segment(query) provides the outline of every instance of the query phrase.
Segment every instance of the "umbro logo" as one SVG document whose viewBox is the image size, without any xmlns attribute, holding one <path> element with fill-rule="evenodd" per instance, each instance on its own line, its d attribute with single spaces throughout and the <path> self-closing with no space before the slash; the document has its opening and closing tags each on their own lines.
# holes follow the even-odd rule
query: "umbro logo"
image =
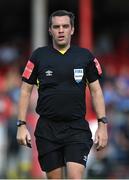
<svg viewBox="0 0 129 180">
<path fill-rule="evenodd" d="M 87 156 L 84 155 L 83 159 L 86 163 L 87 161 Z"/>
<path fill-rule="evenodd" d="M 46 76 L 52 76 L 53 75 L 53 71 L 49 70 L 48 70 L 45 72 Z"/>
</svg>

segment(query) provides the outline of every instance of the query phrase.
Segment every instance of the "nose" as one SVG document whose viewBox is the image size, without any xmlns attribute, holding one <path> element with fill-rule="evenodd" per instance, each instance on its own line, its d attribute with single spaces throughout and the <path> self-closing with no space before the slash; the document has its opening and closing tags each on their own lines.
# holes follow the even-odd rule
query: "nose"
<svg viewBox="0 0 129 180">
<path fill-rule="evenodd" d="M 59 33 L 62 33 L 64 31 L 63 26 L 60 26 L 59 29 Z"/>
</svg>

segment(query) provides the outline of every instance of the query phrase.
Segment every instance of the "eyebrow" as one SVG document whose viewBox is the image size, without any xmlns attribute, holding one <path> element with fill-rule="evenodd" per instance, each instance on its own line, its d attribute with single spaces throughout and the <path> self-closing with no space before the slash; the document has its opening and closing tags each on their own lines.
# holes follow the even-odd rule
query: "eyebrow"
<svg viewBox="0 0 129 180">
<path fill-rule="evenodd" d="M 59 28 L 60 26 L 64 26 L 62 27 L 66 28 L 70 26 L 70 24 L 64 24 L 60 25 L 52 25 L 53 28 Z"/>
</svg>

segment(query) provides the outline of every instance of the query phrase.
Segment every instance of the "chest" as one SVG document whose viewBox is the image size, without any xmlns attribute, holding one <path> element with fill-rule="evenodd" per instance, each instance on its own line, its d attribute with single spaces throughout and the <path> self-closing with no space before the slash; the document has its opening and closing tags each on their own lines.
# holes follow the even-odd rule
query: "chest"
<svg viewBox="0 0 129 180">
<path fill-rule="evenodd" d="M 69 54 L 65 55 L 57 54 L 49 54 L 45 57 L 42 55 L 39 60 L 38 73 L 38 80 L 42 83 L 50 83 L 59 82 L 70 81 L 68 82 L 81 81 L 85 76 L 85 75 L 87 64 L 85 58 L 82 57 L 77 54 Z"/>
</svg>

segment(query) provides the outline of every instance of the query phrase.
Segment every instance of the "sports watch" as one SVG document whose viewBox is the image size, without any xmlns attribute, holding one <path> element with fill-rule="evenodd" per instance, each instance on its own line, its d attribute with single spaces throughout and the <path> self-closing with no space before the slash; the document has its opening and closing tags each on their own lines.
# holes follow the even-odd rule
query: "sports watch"
<svg viewBox="0 0 129 180">
<path fill-rule="evenodd" d="M 103 118 L 99 118 L 98 121 L 99 122 L 103 122 L 101 123 L 107 124 L 108 122 L 107 118 L 105 117 L 101 117 Z"/>
<path fill-rule="evenodd" d="M 17 127 L 21 127 L 19 126 L 24 125 L 26 124 L 26 122 L 21 120 L 17 120 Z"/>
</svg>

